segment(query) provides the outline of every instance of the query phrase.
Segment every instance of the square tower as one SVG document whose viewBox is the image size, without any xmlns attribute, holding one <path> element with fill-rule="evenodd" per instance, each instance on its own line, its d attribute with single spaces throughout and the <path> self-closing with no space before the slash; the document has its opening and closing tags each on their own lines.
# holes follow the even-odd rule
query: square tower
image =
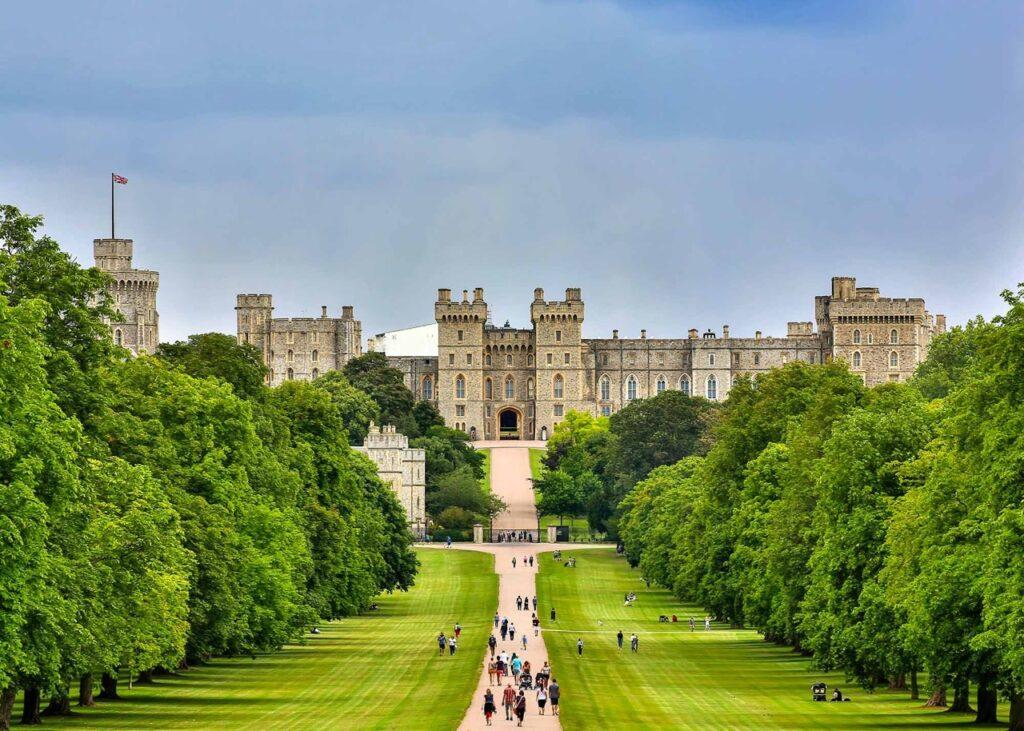
<svg viewBox="0 0 1024 731">
<path fill-rule="evenodd" d="M 531 306 L 531 320 L 533 324 L 536 376 L 535 424 L 537 439 L 547 439 L 551 435 L 555 424 L 561 421 L 570 410 L 592 410 L 590 405 L 584 402 L 586 388 L 582 341 L 582 327 L 584 319 L 584 306 L 579 288 L 568 288 L 562 301 L 545 301 L 543 289 L 536 288 Z"/>
<path fill-rule="evenodd" d="M 475 288 L 472 301 L 467 290 L 463 290 L 461 302 L 452 302 L 450 289 L 441 288 L 435 303 L 435 319 L 438 325 L 437 405 L 447 426 L 463 430 L 474 440 L 484 435 L 483 379 L 485 338 L 484 331 L 489 315 L 482 288 Z"/>
</svg>

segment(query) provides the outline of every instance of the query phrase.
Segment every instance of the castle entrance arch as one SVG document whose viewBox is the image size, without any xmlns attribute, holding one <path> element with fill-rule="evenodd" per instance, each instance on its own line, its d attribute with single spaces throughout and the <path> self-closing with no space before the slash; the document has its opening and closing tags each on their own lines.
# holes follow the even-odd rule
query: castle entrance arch
<svg viewBox="0 0 1024 731">
<path fill-rule="evenodd" d="M 500 439 L 518 440 L 522 438 L 522 415 L 517 408 L 509 407 L 498 412 L 496 417 L 497 421 L 497 432 Z"/>
</svg>

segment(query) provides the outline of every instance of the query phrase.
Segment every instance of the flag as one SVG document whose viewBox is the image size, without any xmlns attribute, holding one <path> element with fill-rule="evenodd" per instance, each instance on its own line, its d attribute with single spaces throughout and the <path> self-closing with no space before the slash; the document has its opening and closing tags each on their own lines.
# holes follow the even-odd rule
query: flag
<svg viewBox="0 0 1024 731">
<path fill-rule="evenodd" d="M 120 184 L 127 184 L 128 181 L 126 177 L 121 176 L 115 173 L 112 173 L 112 178 L 113 182 Z"/>
</svg>

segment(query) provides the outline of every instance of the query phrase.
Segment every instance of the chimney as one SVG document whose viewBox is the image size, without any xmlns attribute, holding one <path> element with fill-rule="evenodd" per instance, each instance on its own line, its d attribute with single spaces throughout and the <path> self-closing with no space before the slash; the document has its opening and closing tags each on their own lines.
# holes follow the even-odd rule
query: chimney
<svg viewBox="0 0 1024 731">
<path fill-rule="evenodd" d="M 581 292 L 579 288 L 567 288 L 566 290 L 565 299 L 567 302 L 580 301 L 581 299 Z"/>
<path fill-rule="evenodd" d="M 322 305 L 321 308 L 321 318 L 327 318 L 327 309 L 328 309 L 326 305 Z"/>
<path fill-rule="evenodd" d="M 447 288 L 438 288 L 438 302 L 451 302 L 451 290 Z"/>
<path fill-rule="evenodd" d="M 646 329 L 641 329 L 640 334 L 640 338 L 642 339 L 646 339 L 646 333 L 647 333 Z"/>
<path fill-rule="evenodd" d="M 725 339 L 729 338 L 729 324 L 724 324 L 722 330 L 722 335 L 723 339 Z"/>
<path fill-rule="evenodd" d="M 612 334 L 612 338 L 614 339 L 618 339 L 619 335 L 619 330 L 617 329 L 613 329 Z"/>
<path fill-rule="evenodd" d="M 367 352 L 375 352 L 375 340 L 372 336 L 367 339 Z"/>
<path fill-rule="evenodd" d="M 474 289 L 474 300 L 473 298 L 474 303 L 482 303 L 484 296 L 484 291 L 482 287 L 478 287 Z"/>
<path fill-rule="evenodd" d="M 696 339 L 698 336 L 698 330 L 694 328 L 692 328 L 688 330 L 688 338 L 691 339 Z"/>
<path fill-rule="evenodd" d="M 755 340 L 760 340 L 762 336 L 762 332 L 760 330 L 756 330 L 758 331 L 755 331 Z"/>
<path fill-rule="evenodd" d="M 534 293 L 534 302 L 544 302 L 544 290 L 541 288 L 535 288 Z"/>
<path fill-rule="evenodd" d="M 465 303 L 464 304 L 469 302 L 468 294 L 468 290 L 463 289 L 462 294 L 462 303 Z"/>
<path fill-rule="evenodd" d="M 946 330 L 946 316 L 943 314 L 937 314 L 935 318 L 935 332 L 938 334 L 944 333 Z"/>
<path fill-rule="evenodd" d="M 342 319 L 349 320 L 353 319 L 354 315 L 353 306 L 347 305 L 342 307 Z"/>
</svg>

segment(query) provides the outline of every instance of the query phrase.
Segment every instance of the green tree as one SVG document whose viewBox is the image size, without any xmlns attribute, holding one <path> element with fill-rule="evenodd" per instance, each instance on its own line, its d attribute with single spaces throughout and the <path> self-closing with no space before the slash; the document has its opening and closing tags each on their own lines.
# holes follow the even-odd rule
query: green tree
<svg viewBox="0 0 1024 731">
<path fill-rule="evenodd" d="M 583 509 L 583 497 L 580 491 L 579 486 L 572 476 L 560 470 L 546 470 L 540 479 L 535 483 L 534 488 L 541 494 L 536 506 L 542 515 L 558 515 L 561 523 L 565 515 L 576 515 Z"/>
<path fill-rule="evenodd" d="M 413 414 L 414 400 L 412 393 L 406 386 L 402 372 L 388 365 L 386 356 L 382 353 L 370 352 L 350 360 L 342 369 L 342 373 L 351 384 L 371 397 L 378 406 L 382 423 L 394 425 L 399 432 L 411 438 L 420 436 L 419 424 Z"/>
<path fill-rule="evenodd" d="M 380 410 L 376 402 L 368 395 L 354 386 L 340 372 L 334 371 L 321 376 L 313 382 L 316 387 L 326 391 L 337 409 L 342 426 L 347 430 L 349 443 L 355 445 L 363 444 L 367 435 L 370 423 L 381 421 Z"/>
<path fill-rule="evenodd" d="M 165 361 L 191 375 L 199 378 L 208 377 L 216 378 L 231 385 L 236 395 L 246 399 L 259 399 L 263 397 L 268 369 L 264 366 L 261 352 L 250 344 L 239 344 L 234 337 L 218 333 L 190 335 L 187 340 L 160 344 L 156 353 Z"/>
</svg>

